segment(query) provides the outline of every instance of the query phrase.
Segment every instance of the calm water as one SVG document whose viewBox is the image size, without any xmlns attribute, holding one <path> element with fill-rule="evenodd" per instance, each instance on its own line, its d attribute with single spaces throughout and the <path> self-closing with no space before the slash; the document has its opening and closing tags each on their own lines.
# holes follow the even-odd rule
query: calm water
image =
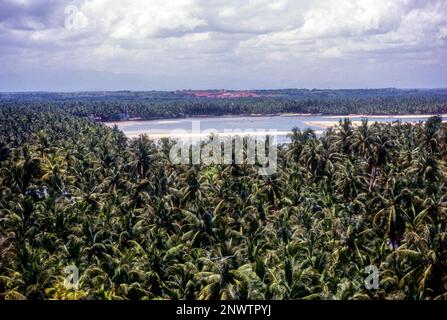
<svg viewBox="0 0 447 320">
<path fill-rule="evenodd" d="M 200 136 L 206 136 L 210 133 L 203 133 L 203 131 L 212 129 L 216 130 L 220 133 L 230 130 L 246 130 L 255 132 L 261 130 L 277 130 L 278 142 L 287 142 L 287 135 L 293 127 L 304 129 L 309 128 L 314 130 L 319 134 L 323 132 L 328 125 L 335 124 L 344 117 L 322 116 L 313 115 L 311 116 L 294 115 L 286 116 L 282 116 L 229 116 L 179 119 L 124 122 L 120 122 L 116 123 L 119 129 L 123 131 L 128 137 L 135 137 L 143 133 L 147 134 L 154 139 L 171 136 L 172 137 L 178 137 L 184 135 L 198 138 L 197 131 L 193 131 L 193 125 L 197 127 L 200 126 Z M 368 116 L 369 122 L 391 122 L 399 120 L 412 123 L 427 120 L 428 116 L 420 116 L 416 117 L 406 116 L 391 116 L 387 117 L 373 116 Z M 361 121 L 362 116 L 348 116 L 355 123 Z M 113 126 L 113 123 L 108 123 L 109 126 Z M 196 133 L 191 135 L 191 131 Z"/>
</svg>

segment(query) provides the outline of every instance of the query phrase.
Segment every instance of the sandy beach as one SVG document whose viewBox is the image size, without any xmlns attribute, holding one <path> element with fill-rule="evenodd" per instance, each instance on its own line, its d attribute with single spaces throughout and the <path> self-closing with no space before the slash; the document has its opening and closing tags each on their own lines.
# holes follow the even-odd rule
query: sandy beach
<svg viewBox="0 0 447 320">
<path fill-rule="evenodd" d="M 129 131 L 125 132 L 126 136 L 130 138 L 134 138 L 138 137 L 143 134 L 147 134 L 151 139 L 160 139 L 164 138 L 183 139 L 203 139 L 209 137 L 210 133 L 201 132 L 199 133 L 181 133 L 163 132 L 151 133 L 146 130 L 142 130 L 138 131 Z M 248 132 L 234 133 L 230 133 L 220 132 L 215 134 L 220 137 L 243 136 L 264 136 L 268 135 L 273 136 L 286 136 L 292 133 L 291 131 L 275 131 L 271 132 L 267 131 L 264 132 L 260 131 L 246 131 Z M 315 133 L 319 134 L 324 131 L 318 131 Z"/>
<path fill-rule="evenodd" d="M 104 124 L 110 127 L 117 126 L 129 137 L 134 138 L 146 133 L 152 139 L 172 138 L 177 139 L 187 138 L 192 139 L 205 139 L 210 135 L 209 132 L 189 132 L 190 129 L 177 131 L 175 129 L 185 127 L 185 123 L 189 124 L 195 121 L 204 121 L 225 122 L 227 121 L 234 122 L 230 127 L 247 129 L 249 123 L 253 122 L 258 116 L 237 115 L 229 116 L 213 117 L 215 118 L 206 117 L 202 117 L 171 119 L 147 120 L 132 120 L 126 121 L 104 122 Z M 266 121 L 271 121 L 270 118 L 277 117 L 302 117 L 299 121 L 306 126 L 310 127 L 324 129 L 315 133 L 320 134 L 326 129 L 338 125 L 340 119 L 346 118 L 350 118 L 353 126 L 360 126 L 362 118 L 375 119 L 381 123 L 379 119 L 402 120 L 407 123 L 416 123 L 417 120 L 412 121 L 411 119 L 427 119 L 433 115 L 391 115 L 387 116 L 355 114 L 340 116 L 327 116 L 307 114 L 298 114 L 288 113 L 275 116 L 269 115 L 265 115 Z M 266 135 L 261 131 L 249 130 L 239 135 L 249 135 L 253 136 Z M 278 130 L 269 134 L 283 137 L 288 135 L 291 131 Z M 222 137 L 227 137 L 236 134 L 232 133 L 219 132 L 218 135 Z M 151 129 L 147 128 L 147 124 L 154 125 Z M 375 121 L 371 120 L 369 124 L 373 124 Z M 283 129 L 292 129 L 287 126 Z M 447 119 L 447 114 L 442 116 Z"/>
<path fill-rule="evenodd" d="M 422 115 L 374 115 L 356 114 L 352 114 L 350 115 L 330 116 L 320 116 L 323 118 L 333 119 L 354 118 L 371 118 L 392 119 L 400 119 L 429 118 L 435 115 L 426 115 L 428 114 Z M 440 116 L 444 117 L 442 118 L 447 118 L 447 114 L 444 114 Z"/>
<path fill-rule="evenodd" d="M 303 113 L 283 113 L 278 116 L 284 117 L 288 117 L 303 116 L 320 116 L 319 114 Z"/>
<path fill-rule="evenodd" d="M 333 127 L 339 124 L 339 122 L 337 121 L 312 121 L 308 122 L 305 122 L 306 125 L 311 126 L 318 127 L 323 129 L 327 129 L 328 128 Z M 351 121 L 352 125 L 355 126 L 359 126 L 363 123 L 360 121 Z M 370 122 L 369 125 L 373 124 L 375 122 Z"/>
<path fill-rule="evenodd" d="M 333 127 L 339 124 L 338 119 L 340 118 L 328 117 L 321 117 L 324 118 L 337 119 L 337 121 L 334 120 L 330 121 L 311 121 L 305 122 L 306 125 L 326 129 L 332 127 Z M 374 118 L 389 119 L 396 119 L 396 121 L 400 119 L 412 119 L 427 118 L 427 119 L 432 116 L 430 115 L 418 116 L 409 116 L 411 115 L 403 117 L 399 116 L 387 116 L 379 117 L 374 116 Z M 362 123 L 362 121 L 356 121 L 351 121 L 352 125 L 355 126 L 360 126 Z M 404 123 L 411 124 L 416 124 L 419 122 L 415 121 L 407 121 Z M 375 121 L 370 121 L 367 125 L 371 125 L 375 123 Z M 361 118 L 370 118 L 372 117 L 367 117 L 361 116 Z M 443 115 L 443 118 L 447 118 L 447 115 Z M 349 117 L 352 118 L 358 118 L 357 116 L 355 117 Z M 444 123 L 447 122 L 447 121 L 443 121 Z M 392 122 L 386 122 L 389 123 L 394 123 Z"/>
<path fill-rule="evenodd" d="M 361 114 L 339 115 L 327 116 L 319 114 L 299 113 L 282 113 L 284 114 L 274 115 L 253 114 L 249 115 L 230 115 L 218 116 L 223 121 L 230 121 L 235 119 L 248 118 L 252 117 L 254 118 L 263 116 L 268 117 L 289 117 L 300 116 L 305 117 L 318 116 L 325 119 L 332 119 L 355 118 L 368 118 L 391 119 L 407 119 L 428 118 L 434 115 L 423 114 L 425 115 L 371 115 Z M 204 117 L 198 116 L 196 117 L 173 119 L 136 120 L 103 122 L 106 126 L 112 127 L 116 125 L 121 127 L 125 127 L 135 125 L 143 125 L 150 121 L 154 124 L 158 125 L 167 124 L 173 124 L 180 123 L 186 121 L 198 120 L 203 119 L 214 118 L 212 117 Z M 447 114 L 443 114 L 442 117 L 447 119 Z"/>
</svg>

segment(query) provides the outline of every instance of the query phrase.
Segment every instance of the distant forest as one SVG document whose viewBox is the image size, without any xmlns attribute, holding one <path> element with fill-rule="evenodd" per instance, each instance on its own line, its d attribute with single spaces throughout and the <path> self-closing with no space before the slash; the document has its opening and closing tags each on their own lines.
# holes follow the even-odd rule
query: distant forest
<svg viewBox="0 0 447 320">
<path fill-rule="evenodd" d="M 22 93 L 0 93 L 0 105 L 4 108 L 16 108 L 31 107 L 38 111 L 58 111 L 63 110 L 73 115 L 84 117 L 93 117 L 100 121 L 117 120 L 125 120 L 131 118 L 151 119 L 174 118 L 203 115 L 216 116 L 230 114 L 246 115 L 253 114 L 304 113 L 331 115 L 364 114 L 384 115 L 393 114 L 447 114 L 447 89 L 414 89 L 410 90 L 394 89 L 331 90 L 285 89 L 277 90 L 226 91 L 217 90 L 195 91 L 186 90 L 180 91 L 155 91 L 135 92 L 129 91 L 103 92 L 53 93 L 44 92 Z"/>
</svg>

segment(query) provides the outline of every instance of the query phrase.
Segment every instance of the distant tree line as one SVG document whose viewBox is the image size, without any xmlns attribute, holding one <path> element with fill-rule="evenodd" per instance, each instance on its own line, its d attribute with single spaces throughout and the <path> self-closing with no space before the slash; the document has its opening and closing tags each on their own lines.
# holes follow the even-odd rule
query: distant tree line
<svg viewBox="0 0 447 320">
<path fill-rule="evenodd" d="M 216 116 L 230 114 L 246 115 L 253 114 L 306 113 L 330 115 L 365 114 L 383 115 L 398 114 L 447 114 L 447 90 L 409 90 L 387 89 L 365 90 L 291 90 L 273 90 L 253 91 L 261 97 L 221 99 L 201 98 L 192 97 L 183 91 L 177 92 L 160 92 L 156 91 L 142 92 L 132 92 L 128 91 L 116 92 L 56 93 L 6 93 L 0 94 L 0 104 L 4 107 L 19 108 L 25 105 L 37 110 L 48 111 L 56 111 L 61 109 L 73 115 L 87 117 L 95 117 L 104 121 L 118 119 L 117 115 L 124 114 L 131 118 L 153 119 L 166 118 L 174 118 L 203 115 Z"/>
</svg>

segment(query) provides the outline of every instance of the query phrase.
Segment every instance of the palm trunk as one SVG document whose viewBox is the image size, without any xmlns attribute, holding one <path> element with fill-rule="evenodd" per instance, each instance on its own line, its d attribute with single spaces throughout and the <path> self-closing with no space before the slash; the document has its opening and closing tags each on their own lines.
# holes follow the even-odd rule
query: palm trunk
<svg viewBox="0 0 447 320">
<path fill-rule="evenodd" d="M 369 185 L 369 193 L 371 193 L 375 183 L 376 169 L 378 169 L 374 165 L 371 171 Z"/>
</svg>

